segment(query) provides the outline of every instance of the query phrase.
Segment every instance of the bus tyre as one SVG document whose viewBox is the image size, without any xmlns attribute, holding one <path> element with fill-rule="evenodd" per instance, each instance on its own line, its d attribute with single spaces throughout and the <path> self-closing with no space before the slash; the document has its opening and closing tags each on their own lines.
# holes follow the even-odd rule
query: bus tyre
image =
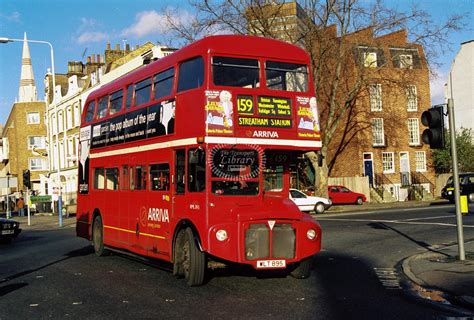
<svg viewBox="0 0 474 320">
<path fill-rule="evenodd" d="M 304 279 L 309 278 L 309 277 L 311 273 L 312 257 L 309 257 L 299 262 L 295 269 L 290 273 L 291 276 L 297 279 Z"/>
<path fill-rule="evenodd" d="M 94 220 L 92 230 L 92 241 L 95 253 L 98 256 L 104 256 L 108 254 L 108 251 L 104 248 L 103 235 L 103 226 L 102 219 L 100 215 L 97 215 Z"/>
<path fill-rule="evenodd" d="M 174 274 L 179 277 L 183 274 L 189 286 L 198 286 L 203 284 L 204 280 L 206 265 L 206 258 L 204 253 L 200 251 L 195 241 L 193 232 L 190 227 L 183 230 L 182 229 L 178 235 L 176 243 L 178 252 L 174 267 Z"/>
</svg>

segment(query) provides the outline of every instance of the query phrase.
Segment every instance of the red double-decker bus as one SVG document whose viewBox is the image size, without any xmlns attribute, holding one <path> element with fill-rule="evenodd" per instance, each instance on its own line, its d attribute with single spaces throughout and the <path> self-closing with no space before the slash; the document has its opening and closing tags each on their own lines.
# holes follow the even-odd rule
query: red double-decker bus
<svg viewBox="0 0 474 320">
<path fill-rule="evenodd" d="M 321 229 L 311 216 L 301 212 L 288 197 L 292 169 L 300 162 L 305 152 L 319 150 L 321 146 L 317 109 L 308 56 L 302 49 L 280 41 L 249 36 L 223 35 L 207 37 L 183 48 L 170 55 L 142 67 L 91 93 L 85 104 L 80 132 L 79 190 L 77 209 L 77 235 L 91 240 L 97 255 L 104 255 L 111 248 L 172 262 L 174 276 L 184 277 L 190 286 L 202 284 L 209 261 L 250 265 L 257 269 L 286 269 L 297 278 L 309 277 L 312 256 L 321 250 Z"/>
</svg>

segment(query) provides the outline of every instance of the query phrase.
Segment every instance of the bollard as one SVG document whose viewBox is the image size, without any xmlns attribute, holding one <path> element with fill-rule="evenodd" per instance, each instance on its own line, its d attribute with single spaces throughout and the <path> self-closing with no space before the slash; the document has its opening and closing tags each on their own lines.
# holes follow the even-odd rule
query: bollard
<svg viewBox="0 0 474 320">
<path fill-rule="evenodd" d="M 460 207 L 462 215 L 467 215 L 469 211 L 467 196 L 465 195 L 461 195 L 460 198 Z"/>
</svg>

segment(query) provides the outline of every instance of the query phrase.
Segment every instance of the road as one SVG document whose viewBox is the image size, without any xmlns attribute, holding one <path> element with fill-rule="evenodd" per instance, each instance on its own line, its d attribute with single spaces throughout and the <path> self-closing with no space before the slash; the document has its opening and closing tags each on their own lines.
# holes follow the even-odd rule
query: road
<svg viewBox="0 0 474 320">
<path fill-rule="evenodd" d="M 324 229 L 323 251 L 315 257 L 312 275 L 309 279 L 299 280 L 283 276 L 256 274 L 247 270 L 219 270 L 212 272 L 205 286 L 193 288 L 187 287 L 184 281 L 175 279 L 164 264 L 149 264 L 117 254 L 101 258 L 95 256 L 87 241 L 75 237 L 73 226 L 58 230 L 26 230 L 12 245 L 0 247 L 0 319 L 117 319 L 172 318 L 295 319 L 437 319 L 461 316 L 455 310 L 442 308 L 407 294 L 404 277 L 397 266 L 404 258 L 428 250 L 435 250 L 439 246 L 456 242 L 454 207 L 447 205 L 429 208 L 346 214 L 327 214 L 316 216 Z M 474 239 L 474 215 L 464 217 L 466 239 Z"/>
</svg>

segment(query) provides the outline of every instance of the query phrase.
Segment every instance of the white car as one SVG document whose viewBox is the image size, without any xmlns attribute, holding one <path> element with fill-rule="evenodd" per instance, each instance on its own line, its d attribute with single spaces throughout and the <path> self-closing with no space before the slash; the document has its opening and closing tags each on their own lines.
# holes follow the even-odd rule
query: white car
<svg viewBox="0 0 474 320">
<path fill-rule="evenodd" d="M 332 205 L 331 200 L 324 198 L 313 196 L 309 196 L 299 190 L 295 189 L 290 189 L 289 197 L 298 207 L 302 211 L 314 211 L 319 214 L 322 213 Z"/>
</svg>

